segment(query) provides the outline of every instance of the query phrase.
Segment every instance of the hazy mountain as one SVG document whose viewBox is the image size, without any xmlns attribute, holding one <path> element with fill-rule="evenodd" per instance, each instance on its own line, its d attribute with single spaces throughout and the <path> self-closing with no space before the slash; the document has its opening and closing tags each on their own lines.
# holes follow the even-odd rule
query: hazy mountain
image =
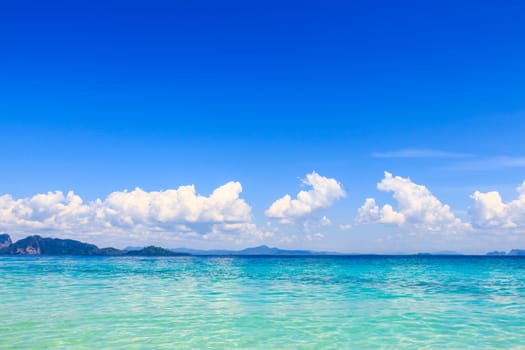
<svg viewBox="0 0 525 350">
<path fill-rule="evenodd" d="M 185 248 L 179 248 L 169 249 L 175 252 L 188 253 L 194 255 L 241 255 L 239 256 L 248 255 L 315 255 L 337 255 L 340 253 L 328 252 L 318 252 L 306 250 L 289 250 L 281 249 L 273 247 L 269 247 L 265 245 L 239 250 L 201 250 Z"/>
<path fill-rule="evenodd" d="M 513 249 L 506 255 L 513 256 L 525 256 L 525 250 L 521 249 Z"/>
<path fill-rule="evenodd" d="M 238 250 L 226 250 L 222 249 L 212 250 L 204 250 L 184 248 L 167 249 L 153 246 L 143 247 L 128 247 L 123 250 L 110 247 L 106 248 L 98 248 L 96 245 L 69 239 L 45 238 L 37 235 L 29 236 L 14 243 L 8 234 L 0 234 L 0 254 L 7 255 L 70 255 L 93 256 L 171 256 L 194 255 L 201 256 L 205 255 L 212 256 L 301 256 L 324 255 L 342 255 L 344 254 L 333 252 L 321 252 L 305 250 L 288 250 L 264 245 Z M 506 253 L 503 251 L 494 251 L 486 253 L 487 256 L 525 256 L 525 249 L 514 249 Z M 440 251 L 431 253 L 420 253 L 415 255 L 463 255 L 454 251 Z"/>
<path fill-rule="evenodd" d="M 94 256 L 167 256 L 194 255 L 209 255 L 220 256 L 237 255 L 241 256 L 252 255 L 278 255 L 282 256 L 291 255 L 301 256 L 310 255 L 335 255 L 339 253 L 327 252 L 317 252 L 305 250 L 288 250 L 271 247 L 264 245 L 238 250 L 203 250 L 183 248 L 169 249 L 154 246 L 144 247 L 128 247 L 123 250 L 109 247 L 107 248 L 99 248 L 95 245 L 74 240 L 69 239 L 45 238 L 37 235 L 29 236 L 14 243 L 12 243 L 9 235 L 4 234 L 0 236 L 0 254 L 9 255 L 71 255 Z"/>
<path fill-rule="evenodd" d="M 492 252 L 487 252 L 486 255 L 489 256 L 505 256 L 506 254 L 506 252 L 504 251 L 490 251 Z"/>
<path fill-rule="evenodd" d="M 464 255 L 455 251 L 436 251 L 438 252 L 433 252 L 432 255 Z"/>
<path fill-rule="evenodd" d="M 175 252 L 162 248 L 153 246 L 149 246 L 142 249 L 136 250 L 131 250 L 126 252 L 127 257 L 128 256 L 182 256 L 191 255 L 187 253 Z"/>
</svg>

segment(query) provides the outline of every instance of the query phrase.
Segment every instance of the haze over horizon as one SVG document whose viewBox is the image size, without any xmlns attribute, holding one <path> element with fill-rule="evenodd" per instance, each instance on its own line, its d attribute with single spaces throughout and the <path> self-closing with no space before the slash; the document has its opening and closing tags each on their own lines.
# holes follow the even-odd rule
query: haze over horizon
<svg viewBox="0 0 525 350">
<path fill-rule="evenodd" d="M 496 6 L 490 2 L 406 1 L 403 7 L 393 3 L 333 2 L 329 6 L 313 2 L 182 2 L 152 1 L 147 3 L 101 2 L 22 1 L 6 5 L 0 15 L 4 52 L 0 59 L 3 70 L 0 87 L 0 143 L 3 167 L 0 173 L 0 230 L 18 239 L 31 234 L 74 239 L 114 247 L 154 245 L 203 249 L 239 249 L 263 244 L 288 249 L 369 253 L 418 252 L 451 250 L 467 254 L 525 247 L 525 68 L 523 2 L 509 1 Z"/>
</svg>

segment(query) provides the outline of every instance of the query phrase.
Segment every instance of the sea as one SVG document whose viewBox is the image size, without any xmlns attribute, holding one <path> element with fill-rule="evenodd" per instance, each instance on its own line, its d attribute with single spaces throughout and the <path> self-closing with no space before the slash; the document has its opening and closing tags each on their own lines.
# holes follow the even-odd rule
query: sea
<svg viewBox="0 0 525 350">
<path fill-rule="evenodd" d="M 0 349 L 525 349 L 525 257 L 446 256 L 384 256 L 222 257 L 7 257 L 0 257 Z"/>
</svg>

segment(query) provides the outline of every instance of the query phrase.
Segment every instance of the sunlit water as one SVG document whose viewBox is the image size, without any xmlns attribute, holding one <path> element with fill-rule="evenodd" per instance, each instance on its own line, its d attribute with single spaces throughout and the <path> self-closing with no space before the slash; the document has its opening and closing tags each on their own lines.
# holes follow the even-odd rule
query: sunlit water
<svg viewBox="0 0 525 350">
<path fill-rule="evenodd" d="M 36 257 L 1 257 L 0 265 L 0 349 L 181 349 L 190 348 L 329 349 L 396 348 L 433 349 L 525 348 L 525 258 L 495 257 L 326 257 L 289 258 L 255 257 L 107 258 Z"/>
</svg>

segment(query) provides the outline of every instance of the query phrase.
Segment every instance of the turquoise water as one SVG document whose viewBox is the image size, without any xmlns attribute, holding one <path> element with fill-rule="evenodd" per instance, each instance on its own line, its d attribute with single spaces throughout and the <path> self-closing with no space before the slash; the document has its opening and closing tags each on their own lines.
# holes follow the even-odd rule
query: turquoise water
<svg viewBox="0 0 525 350">
<path fill-rule="evenodd" d="M 525 259 L 505 257 L 333 257 L 281 258 L 231 257 L 133 258 L 1 257 L 0 262 L 0 349 L 174 349 L 201 348 L 287 349 L 394 349 L 525 348 Z"/>
</svg>

